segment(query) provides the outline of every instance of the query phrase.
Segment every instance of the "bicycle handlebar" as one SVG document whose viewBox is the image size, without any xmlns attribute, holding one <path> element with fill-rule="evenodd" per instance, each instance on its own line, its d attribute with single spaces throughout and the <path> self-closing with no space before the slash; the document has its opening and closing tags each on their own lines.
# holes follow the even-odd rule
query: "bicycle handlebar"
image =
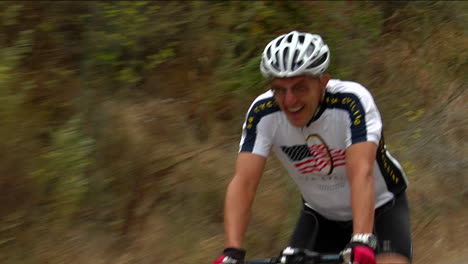
<svg viewBox="0 0 468 264">
<path fill-rule="evenodd" d="M 309 259 L 305 260 L 303 264 L 343 264 L 342 259 L 340 255 L 338 254 L 318 254 L 313 257 Z M 266 259 L 248 260 L 247 260 L 241 263 L 242 264 L 281 264 L 280 259 L 281 258 L 264 258 Z"/>
</svg>

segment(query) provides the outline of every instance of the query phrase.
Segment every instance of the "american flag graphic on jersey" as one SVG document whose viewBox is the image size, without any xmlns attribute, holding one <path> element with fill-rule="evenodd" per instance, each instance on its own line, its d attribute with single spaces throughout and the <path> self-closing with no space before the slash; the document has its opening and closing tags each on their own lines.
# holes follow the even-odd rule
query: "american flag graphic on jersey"
<svg viewBox="0 0 468 264">
<path fill-rule="evenodd" d="M 283 146 L 281 148 L 284 152 L 294 164 L 294 165 L 302 174 L 315 173 L 320 173 L 326 170 L 328 171 L 327 174 L 331 174 L 332 168 L 345 165 L 345 155 L 346 151 L 339 149 L 332 149 L 323 144 L 314 144 L 310 146 L 306 145 L 297 145 L 289 147 Z"/>
</svg>

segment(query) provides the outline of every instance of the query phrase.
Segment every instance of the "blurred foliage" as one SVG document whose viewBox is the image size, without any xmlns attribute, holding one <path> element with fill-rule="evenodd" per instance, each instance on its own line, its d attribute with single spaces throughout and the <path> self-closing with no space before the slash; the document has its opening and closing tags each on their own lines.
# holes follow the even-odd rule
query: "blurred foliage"
<svg viewBox="0 0 468 264">
<path fill-rule="evenodd" d="M 370 88 L 379 104 L 387 129 L 392 132 L 388 143 L 397 153 L 411 178 L 422 168 L 436 172 L 453 172 L 452 183 L 462 188 L 466 158 L 452 159 L 453 155 L 465 158 L 466 121 L 460 108 L 464 107 L 462 98 L 466 98 L 467 52 L 466 48 L 467 2 L 439 1 L 102 1 L 2 1 L 0 5 L 0 172 L 0 255 L 13 256 L 12 246 L 24 249 L 39 248 L 45 244 L 35 237 L 51 236 L 47 229 L 59 226 L 65 228 L 86 223 L 130 242 L 137 238 L 151 214 L 168 215 L 159 219 L 173 233 L 180 232 L 171 244 L 175 249 L 182 241 L 190 256 L 202 263 L 213 256 L 211 250 L 218 247 L 225 179 L 230 172 L 216 162 L 197 161 L 196 150 L 207 144 L 237 144 L 239 130 L 232 133 L 232 126 L 242 122 L 244 111 L 254 96 L 265 89 L 266 83 L 258 71 L 260 56 L 266 43 L 280 34 L 295 30 L 320 33 L 332 51 L 330 71 L 333 78 L 355 80 Z M 253 236 L 246 241 L 248 245 L 265 244 L 255 249 L 255 253 L 273 252 L 282 244 L 294 219 L 289 213 L 297 209 L 289 207 L 291 211 L 272 216 L 257 215 L 253 222 L 254 230 L 273 234 L 265 238 Z M 295 188 L 270 174 L 266 189 L 259 193 L 260 201 L 269 201 L 272 190 L 288 198 Z M 27 254 L 19 257 L 0 259 L 1 263 L 43 263 Z M 186 264 L 185 253 L 177 251 L 161 260 L 170 262 L 177 258 Z M 294 198 L 278 199 L 277 203 L 288 207 Z M 159 230 L 160 239 L 171 240 L 172 236 Z M 47 263 L 53 258 L 36 253 Z M 420 150 L 430 145 L 432 155 Z M 197 252 L 197 240 L 206 252 Z M 213 116 L 221 117 L 221 130 Z M 219 152 L 217 158 L 227 157 L 226 153 Z M 175 167 L 183 171 L 175 176 Z M 205 137 L 196 136 L 202 130 Z"/>
<path fill-rule="evenodd" d="M 93 72 L 90 77 L 103 76 L 109 78 L 115 85 L 115 90 L 124 88 L 137 86 L 142 80 L 142 71 L 151 69 L 175 55 L 170 43 L 166 42 L 168 34 L 163 32 L 177 32 L 178 23 L 155 23 L 155 21 L 164 21 L 163 17 L 169 17 L 181 7 L 170 4 L 165 8 L 160 8 L 159 3 L 140 1 L 133 2 L 127 1 L 120 2 L 98 2 L 89 4 L 90 12 L 80 16 L 82 23 L 89 29 L 85 33 L 86 54 L 90 58 L 85 62 L 90 64 L 88 70 Z"/>
<path fill-rule="evenodd" d="M 34 184 L 36 190 L 40 192 L 39 197 L 43 197 L 47 199 L 50 215 L 51 218 L 64 220 L 68 222 L 74 215 L 84 199 L 89 190 L 89 182 L 86 176 L 86 171 L 92 165 L 91 154 L 94 149 L 94 145 L 91 139 L 87 137 L 79 130 L 80 124 L 80 120 L 77 116 L 67 122 L 63 127 L 58 130 L 53 132 L 51 136 L 51 143 L 37 159 L 38 168 L 32 171 L 29 178 Z"/>
</svg>

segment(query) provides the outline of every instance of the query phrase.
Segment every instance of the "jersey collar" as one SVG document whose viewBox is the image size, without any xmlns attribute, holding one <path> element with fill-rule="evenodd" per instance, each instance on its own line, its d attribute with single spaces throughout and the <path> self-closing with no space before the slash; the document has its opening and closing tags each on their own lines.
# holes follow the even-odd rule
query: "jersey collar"
<svg viewBox="0 0 468 264">
<path fill-rule="evenodd" d="M 318 109 L 311 119 L 306 125 L 306 127 L 308 127 L 315 121 L 319 119 L 325 110 L 326 108 L 326 101 L 325 99 L 331 94 L 328 92 L 326 92 L 323 99 L 321 103 L 319 104 Z"/>
</svg>

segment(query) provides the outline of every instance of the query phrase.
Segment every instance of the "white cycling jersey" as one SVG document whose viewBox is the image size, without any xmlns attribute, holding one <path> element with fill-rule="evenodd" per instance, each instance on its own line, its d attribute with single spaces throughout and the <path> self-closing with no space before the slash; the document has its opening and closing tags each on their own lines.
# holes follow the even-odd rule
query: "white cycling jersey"
<svg viewBox="0 0 468 264">
<path fill-rule="evenodd" d="M 347 148 L 353 144 L 366 141 L 374 142 L 378 147 L 374 169 L 375 185 L 375 204 L 376 208 L 386 203 L 395 195 L 405 190 L 407 186 L 407 180 L 404 172 L 400 165 L 389 153 L 386 149 L 383 138 L 381 117 L 372 97 L 367 89 L 358 83 L 338 80 L 330 80 L 327 85 L 324 100 L 314 118 L 304 127 L 296 127 L 290 124 L 286 116 L 275 102 L 273 93 L 269 90 L 257 97 L 249 108 L 243 128 L 239 152 L 249 152 L 267 157 L 272 149 L 287 170 L 298 186 L 307 205 L 328 219 L 341 221 L 353 219 L 350 200 L 350 190 L 346 172 L 345 152 Z"/>
</svg>

